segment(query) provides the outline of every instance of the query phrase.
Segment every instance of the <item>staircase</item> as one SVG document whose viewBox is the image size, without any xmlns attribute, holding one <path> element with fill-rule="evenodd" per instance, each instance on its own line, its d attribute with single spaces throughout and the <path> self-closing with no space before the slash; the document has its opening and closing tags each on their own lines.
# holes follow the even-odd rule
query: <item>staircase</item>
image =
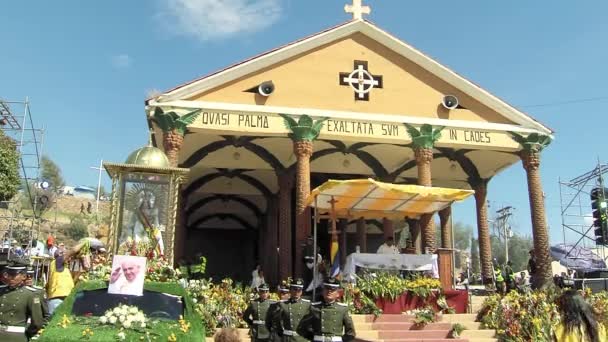
<svg viewBox="0 0 608 342">
<path fill-rule="evenodd" d="M 440 321 L 442 322 L 431 323 L 421 327 L 413 323 L 415 316 L 401 315 L 382 315 L 375 319 L 370 315 L 354 315 L 353 319 L 357 333 L 357 337 L 356 341 L 361 342 L 454 342 L 466 342 L 468 339 L 453 339 L 448 337 L 453 323 Z"/>
<path fill-rule="evenodd" d="M 466 329 L 461 333 L 460 338 L 468 340 L 470 342 L 498 342 L 498 340 L 495 336 L 495 330 L 481 329 L 481 323 L 475 321 L 477 314 L 443 314 L 441 320 L 441 322 L 452 324 L 458 323 L 464 326 Z"/>
<path fill-rule="evenodd" d="M 353 315 L 352 317 L 357 334 L 356 342 L 499 342 L 495 337 L 495 330 L 485 330 L 480 328 L 480 323 L 475 322 L 476 314 L 445 314 L 440 317 L 438 322 L 428 324 L 423 327 L 416 326 L 413 322 L 415 316 L 405 315 L 382 315 L 376 318 L 372 315 Z M 460 338 L 454 339 L 448 337 L 453 325 L 457 323 L 463 325 L 466 329 L 461 334 Z M 239 334 L 243 342 L 250 341 L 247 329 L 239 329 Z M 206 342 L 213 342 L 213 338 L 207 338 Z"/>
</svg>

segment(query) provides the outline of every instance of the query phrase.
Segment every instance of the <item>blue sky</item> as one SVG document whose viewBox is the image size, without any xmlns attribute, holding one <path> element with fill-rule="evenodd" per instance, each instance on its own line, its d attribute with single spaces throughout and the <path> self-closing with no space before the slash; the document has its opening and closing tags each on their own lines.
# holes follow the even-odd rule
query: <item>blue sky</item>
<svg viewBox="0 0 608 342">
<path fill-rule="evenodd" d="M 248 0 L 178 0 L 85 2 L 73 1 L 28 3 L 16 1 L 3 4 L 0 63 L 0 97 L 19 101 L 29 96 L 36 125 L 46 128 L 45 153 L 60 164 L 69 184 L 96 184 L 97 174 L 88 168 L 100 160 L 123 161 L 129 152 L 147 142 L 143 105 L 146 94 L 155 89 L 164 90 L 264 51 L 330 27 L 349 18 L 342 10 L 346 0 Z M 570 179 L 594 167 L 597 159 L 606 160 L 604 133 L 608 102 L 607 69 L 608 49 L 606 43 L 608 2 L 599 0 L 580 2 L 553 0 L 499 2 L 475 0 L 458 2 L 431 0 L 423 1 L 367 1 L 374 11 L 368 19 L 556 130 L 556 139 L 543 156 L 542 172 L 551 235 L 554 241 L 562 241 L 558 177 Z M 530 234 L 529 208 L 524 171 L 519 163 L 493 179 L 488 188 L 493 211 L 502 205 L 513 205 L 517 210 L 512 226 L 524 234 Z M 455 208 L 456 220 L 475 225 L 474 203 L 469 201 Z"/>
</svg>

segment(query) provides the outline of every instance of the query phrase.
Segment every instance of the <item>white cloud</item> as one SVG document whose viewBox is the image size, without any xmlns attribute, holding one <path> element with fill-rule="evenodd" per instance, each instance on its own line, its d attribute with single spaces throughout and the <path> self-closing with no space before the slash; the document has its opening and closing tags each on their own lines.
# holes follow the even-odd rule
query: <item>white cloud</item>
<svg viewBox="0 0 608 342">
<path fill-rule="evenodd" d="M 278 20 L 282 11 L 281 0 L 161 0 L 161 8 L 160 18 L 165 27 L 176 34 L 193 37 L 203 41 L 229 37 L 241 33 L 258 31 L 270 26 Z"/>
<path fill-rule="evenodd" d="M 132 64 L 132 59 L 129 55 L 125 54 L 119 54 L 111 57 L 111 62 L 112 66 L 118 69 L 127 68 Z"/>
</svg>

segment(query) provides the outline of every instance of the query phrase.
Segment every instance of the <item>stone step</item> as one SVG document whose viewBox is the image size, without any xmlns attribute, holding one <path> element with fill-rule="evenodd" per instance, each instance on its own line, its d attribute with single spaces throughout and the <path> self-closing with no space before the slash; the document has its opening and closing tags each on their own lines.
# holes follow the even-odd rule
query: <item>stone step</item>
<svg viewBox="0 0 608 342">
<path fill-rule="evenodd" d="M 494 338 L 496 335 L 494 330 L 464 330 L 460 335 L 464 338 L 469 338 L 467 339 L 476 338 Z"/>
<path fill-rule="evenodd" d="M 404 330 L 451 330 L 452 324 L 448 322 L 442 323 L 443 322 L 435 323 L 430 323 L 423 326 L 417 325 L 415 323 L 403 322 L 396 323 L 390 322 L 384 322 L 380 323 L 372 323 L 372 329 L 381 331 Z M 358 328 L 358 325 L 355 326 Z"/>
<path fill-rule="evenodd" d="M 440 317 L 439 321 L 442 322 L 459 323 L 463 324 L 465 322 L 475 322 L 477 314 L 445 314 Z"/>
<path fill-rule="evenodd" d="M 386 314 L 376 317 L 372 315 L 352 315 L 353 322 L 357 323 L 361 322 L 362 323 L 370 323 L 397 322 L 402 323 L 409 322 L 413 322 L 416 317 L 412 315 L 396 314 Z"/>
<path fill-rule="evenodd" d="M 457 322 L 461 325 L 464 326 L 466 330 L 482 330 L 481 327 L 481 323 L 479 322 Z M 455 324 L 457 323 L 453 323 L 451 324 Z"/>
<path fill-rule="evenodd" d="M 378 334 L 379 339 L 383 340 L 392 339 L 438 339 L 447 338 L 449 334 L 449 330 L 417 330 L 395 331 L 389 331 L 385 330 L 383 331 L 379 331 Z"/>
</svg>

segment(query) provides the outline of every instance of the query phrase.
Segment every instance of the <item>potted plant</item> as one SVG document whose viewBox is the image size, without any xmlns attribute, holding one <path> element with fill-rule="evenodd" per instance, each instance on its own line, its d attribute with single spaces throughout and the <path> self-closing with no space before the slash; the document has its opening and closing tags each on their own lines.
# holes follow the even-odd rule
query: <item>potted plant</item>
<svg viewBox="0 0 608 342">
<path fill-rule="evenodd" d="M 460 337 L 461 332 L 467 329 L 462 325 L 463 324 L 457 323 L 452 326 L 452 330 L 450 332 L 450 336 L 455 339 Z"/>
<path fill-rule="evenodd" d="M 416 310 L 414 312 L 415 319 L 414 317 L 414 328 L 416 329 L 420 329 L 424 328 L 427 324 L 436 322 L 436 315 L 433 309 L 429 307 L 425 307 L 427 308 Z"/>
</svg>

